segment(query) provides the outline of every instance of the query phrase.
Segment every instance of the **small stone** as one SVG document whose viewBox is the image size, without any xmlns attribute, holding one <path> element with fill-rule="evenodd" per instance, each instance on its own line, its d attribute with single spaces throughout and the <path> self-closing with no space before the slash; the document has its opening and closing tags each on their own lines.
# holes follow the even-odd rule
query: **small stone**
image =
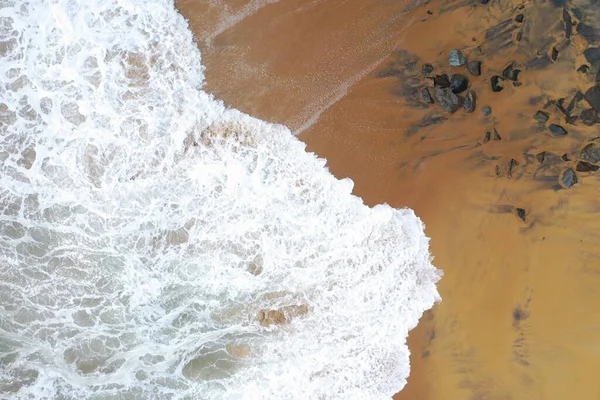
<svg viewBox="0 0 600 400">
<path fill-rule="evenodd" d="M 551 51 L 551 52 L 550 56 L 552 61 L 556 62 L 559 53 L 555 46 L 553 47 Z"/>
<path fill-rule="evenodd" d="M 533 118 L 538 121 L 538 122 L 543 123 L 547 122 L 549 118 L 549 113 L 539 110 L 538 110 L 535 114 Z"/>
<path fill-rule="evenodd" d="M 584 161 L 579 161 L 576 166 L 576 171 L 581 172 L 594 172 L 600 169 L 600 166 L 595 165 Z"/>
<path fill-rule="evenodd" d="M 590 105 L 592 107 L 598 112 L 600 112 L 600 83 L 599 83 L 587 90 L 584 96 L 586 100 Z"/>
<path fill-rule="evenodd" d="M 588 126 L 592 126 L 600 122 L 600 119 L 597 111 L 592 108 L 591 108 L 584 110 L 579 116 L 579 117 L 584 125 Z"/>
<path fill-rule="evenodd" d="M 484 135 L 483 143 L 486 143 L 490 141 L 491 137 L 491 132 L 487 131 L 489 132 L 486 132 L 485 137 Z"/>
<path fill-rule="evenodd" d="M 484 5 L 490 2 L 488 1 L 490 0 L 478 0 L 480 4 L 484 4 Z"/>
<path fill-rule="evenodd" d="M 429 88 L 423 88 L 421 91 L 421 96 L 423 101 L 428 104 L 433 104 L 434 102 L 434 101 L 428 89 Z"/>
<path fill-rule="evenodd" d="M 571 125 L 575 125 L 578 118 L 577 116 L 566 116 L 565 119 L 566 123 Z"/>
<path fill-rule="evenodd" d="M 456 112 L 460 106 L 460 100 L 458 96 L 452 92 L 450 88 L 442 88 L 435 86 L 435 95 L 438 102 L 444 109 L 450 113 Z"/>
<path fill-rule="evenodd" d="M 578 180 L 576 175 L 572 168 L 567 168 L 569 169 L 565 170 L 562 176 L 561 181 L 565 188 L 569 188 L 578 183 Z"/>
<path fill-rule="evenodd" d="M 578 102 L 579 102 L 584 99 L 584 95 L 581 91 L 577 91 L 573 98 L 567 107 L 565 111 L 569 115 L 573 112 Z"/>
<path fill-rule="evenodd" d="M 571 160 L 568 157 L 568 156 L 566 153 L 561 156 L 561 160 L 565 162 L 569 162 Z"/>
<path fill-rule="evenodd" d="M 508 177 L 512 177 L 512 173 L 516 168 L 519 164 L 517 160 L 513 159 L 511 159 L 509 163 L 508 170 Z"/>
<path fill-rule="evenodd" d="M 579 158 L 585 161 L 591 162 L 592 163 L 596 163 L 600 162 L 600 148 L 593 143 L 589 143 L 591 144 L 586 145 L 580 152 Z"/>
<path fill-rule="evenodd" d="M 518 32 L 516 36 L 516 39 L 519 43 L 522 39 L 522 35 L 523 36 L 522 32 Z"/>
<path fill-rule="evenodd" d="M 433 73 L 434 68 L 432 64 L 428 63 L 424 64 L 423 64 L 422 68 L 422 72 L 424 76 L 428 76 L 432 71 Z"/>
<path fill-rule="evenodd" d="M 463 105 L 466 111 L 466 112 L 470 113 L 474 111 L 476 107 L 476 100 L 475 93 L 469 90 L 466 95 Z"/>
<path fill-rule="evenodd" d="M 557 137 L 561 137 L 567 135 L 568 132 L 561 126 L 556 124 L 552 124 L 548 126 L 548 128 L 553 136 Z"/>
<path fill-rule="evenodd" d="M 504 89 L 503 86 L 500 85 L 500 81 L 502 78 L 498 76 L 492 76 L 491 81 L 491 87 L 493 92 L 499 92 L 503 90 Z"/>
<path fill-rule="evenodd" d="M 467 68 L 470 73 L 475 76 L 480 76 L 481 74 L 481 62 L 479 61 L 469 61 L 467 64 Z"/>
<path fill-rule="evenodd" d="M 504 69 L 502 72 L 502 77 L 505 79 L 510 79 L 512 75 L 512 72 L 514 68 L 514 62 L 510 62 L 508 66 L 504 68 Z"/>
<path fill-rule="evenodd" d="M 514 81 L 516 82 L 512 82 L 512 83 L 514 87 L 518 87 L 522 86 L 522 82 Z"/>
<path fill-rule="evenodd" d="M 566 9 L 567 8 L 563 9 L 563 17 L 565 29 L 565 38 L 569 40 L 572 34 L 572 18 Z"/>
<path fill-rule="evenodd" d="M 500 141 L 501 139 L 501 137 L 497 130 L 494 127 L 493 132 L 494 130 L 493 135 L 493 140 L 496 141 Z"/>
<path fill-rule="evenodd" d="M 450 66 L 452 66 L 456 67 L 464 65 L 467 61 L 467 59 L 460 50 L 456 49 L 452 49 L 449 53 L 449 62 Z"/>
<path fill-rule="evenodd" d="M 524 209 L 522 208 L 516 208 L 515 210 L 516 214 L 523 222 L 527 222 L 526 219 L 526 213 Z"/>
<path fill-rule="evenodd" d="M 431 10 L 427 10 L 427 14 L 430 15 L 434 14 L 433 13 Z"/>
<path fill-rule="evenodd" d="M 515 17 L 515 21 L 519 23 L 522 23 L 524 19 L 524 14 L 519 14 Z"/>
<path fill-rule="evenodd" d="M 491 115 L 492 110 L 491 107 L 487 106 L 481 109 L 481 111 L 484 117 L 489 117 L 487 116 Z"/>
<path fill-rule="evenodd" d="M 447 74 L 442 74 L 440 75 L 435 75 L 434 80 L 434 86 L 442 88 L 445 88 L 450 87 L 450 80 Z"/>
<path fill-rule="evenodd" d="M 453 74 L 450 78 L 450 89 L 451 89 L 453 93 L 457 94 L 461 93 L 467 89 L 468 87 L 468 80 L 464 75 L 458 74 Z"/>
<path fill-rule="evenodd" d="M 577 72 L 583 73 L 587 73 L 590 69 L 590 66 L 586 64 L 582 64 L 577 70 Z"/>
<path fill-rule="evenodd" d="M 537 162 L 538 161 L 541 165 L 544 161 L 546 156 L 546 152 L 541 152 L 536 155 Z"/>
</svg>

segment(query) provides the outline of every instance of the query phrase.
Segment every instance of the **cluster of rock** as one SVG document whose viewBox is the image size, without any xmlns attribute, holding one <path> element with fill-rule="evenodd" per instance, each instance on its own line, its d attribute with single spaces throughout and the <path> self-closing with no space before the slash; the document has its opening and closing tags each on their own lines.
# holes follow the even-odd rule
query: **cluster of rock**
<svg viewBox="0 0 600 400">
<path fill-rule="evenodd" d="M 445 73 L 433 75 L 434 67 L 428 63 L 422 66 L 422 72 L 424 76 L 428 78 L 433 89 L 435 98 L 440 106 L 450 113 L 454 113 L 462 106 L 466 112 L 470 113 L 474 111 L 476 107 L 476 95 L 472 90 L 468 90 L 469 86 L 469 80 L 464 74 L 453 74 L 449 75 Z M 481 73 L 481 61 L 472 61 L 468 62 L 464 54 L 460 50 L 454 49 L 449 52 L 449 65 L 453 67 L 460 67 L 466 65 L 467 70 L 474 76 L 479 76 Z M 434 104 L 434 99 L 428 87 L 424 87 L 421 92 L 421 96 L 423 101 L 428 104 Z M 464 97 L 459 94 L 466 92 Z"/>
</svg>

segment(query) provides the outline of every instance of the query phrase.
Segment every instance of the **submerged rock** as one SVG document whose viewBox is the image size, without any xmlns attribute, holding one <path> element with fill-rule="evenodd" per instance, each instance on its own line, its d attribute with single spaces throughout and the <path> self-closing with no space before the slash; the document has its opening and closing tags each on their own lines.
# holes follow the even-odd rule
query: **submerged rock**
<svg viewBox="0 0 600 400">
<path fill-rule="evenodd" d="M 600 83 L 599 83 L 587 90 L 584 96 L 586 100 L 590 105 L 592 107 L 598 112 L 600 112 Z"/>
<path fill-rule="evenodd" d="M 490 82 L 491 80 L 491 87 L 493 92 L 499 92 L 503 90 L 505 88 L 499 84 L 502 78 L 499 76 L 492 76 Z"/>
<path fill-rule="evenodd" d="M 595 165 L 584 161 L 579 161 L 576 166 L 576 171 L 581 172 L 594 172 L 600 169 L 600 166 Z"/>
<path fill-rule="evenodd" d="M 600 120 L 598 112 L 592 108 L 590 108 L 585 110 L 578 116 L 584 125 L 588 126 L 592 126 L 600 122 Z"/>
<path fill-rule="evenodd" d="M 467 59 L 460 50 L 456 49 L 452 49 L 449 53 L 449 58 L 448 58 L 450 66 L 455 66 L 455 67 L 464 65 L 467 61 Z"/>
<path fill-rule="evenodd" d="M 567 135 L 568 132 L 561 126 L 556 124 L 552 124 L 548 126 L 548 128 L 552 135 L 556 137 L 561 137 Z"/>
<path fill-rule="evenodd" d="M 480 76 L 481 74 L 481 62 L 479 61 L 469 61 L 467 64 L 467 68 L 470 73 L 475 76 Z"/>
<path fill-rule="evenodd" d="M 553 47 L 551 51 L 550 57 L 552 61 L 556 62 L 559 54 L 558 49 L 557 51 L 556 47 Z"/>
<path fill-rule="evenodd" d="M 586 64 L 582 64 L 577 70 L 577 72 L 583 73 L 587 73 L 590 69 L 590 66 Z"/>
<path fill-rule="evenodd" d="M 576 175 L 572 168 L 568 168 L 568 169 L 564 171 L 561 180 L 562 184 L 567 188 L 569 188 L 573 186 L 578 183 L 578 180 Z"/>
<path fill-rule="evenodd" d="M 546 152 L 540 152 L 535 156 L 537 161 L 541 164 L 544 162 L 546 156 Z"/>
<path fill-rule="evenodd" d="M 461 93 L 467 89 L 468 87 L 468 80 L 464 75 L 458 74 L 453 74 L 450 78 L 450 87 L 453 93 L 457 94 Z"/>
<path fill-rule="evenodd" d="M 535 113 L 535 114 L 533 118 L 539 122 L 544 123 L 548 121 L 549 117 L 549 113 L 539 110 Z"/>
<path fill-rule="evenodd" d="M 470 113 L 474 111 L 476 107 L 476 100 L 475 93 L 471 91 L 468 91 L 466 95 L 465 100 L 463 105 L 466 111 L 466 112 Z"/>
<path fill-rule="evenodd" d="M 495 127 L 493 130 L 493 140 L 495 141 L 499 141 L 501 140 L 501 136 L 500 135 L 496 129 Z"/>
<path fill-rule="evenodd" d="M 421 91 L 421 96 L 424 102 L 428 104 L 433 104 L 434 102 L 434 101 L 428 89 L 429 88 L 423 88 Z"/>
<path fill-rule="evenodd" d="M 424 64 L 423 64 L 422 68 L 422 72 L 424 76 L 428 76 L 432 71 L 433 73 L 434 68 L 432 64 L 428 63 Z"/>
<path fill-rule="evenodd" d="M 457 111 L 461 104 L 460 99 L 456 94 L 454 94 L 450 88 L 441 88 L 436 86 L 435 91 L 435 96 L 441 106 L 448 112 L 453 113 Z"/>
<path fill-rule="evenodd" d="M 512 174 L 513 172 L 519 164 L 517 160 L 513 159 L 511 159 L 509 163 L 508 170 L 508 177 L 512 177 Z"/>
<path fill-rule="evenodd" d="M 589 143 L 591 144 L 586 145 L 580 152 L 579 158 L 585 161 L 591 162 L 592 163 L 596 163 L 600 162 L 600 148 L 593 143 Z"/>
<path fill-rule="evenodd" d="M 589 47 L 591 48 L 587 48 L 584 52 L 584 56 L 587 61 L 592 65 L 596 65 L 600 63 L 600 47 Z"/>
</svg>

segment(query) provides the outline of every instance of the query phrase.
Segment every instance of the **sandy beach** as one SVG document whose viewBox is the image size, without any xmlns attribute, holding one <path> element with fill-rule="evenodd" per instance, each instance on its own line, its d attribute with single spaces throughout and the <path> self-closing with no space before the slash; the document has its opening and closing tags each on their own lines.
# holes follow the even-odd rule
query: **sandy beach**
<svg viewBox="0 0 600 400">
<path fill-rule="evenodd" d="M 438 1 L 425 2 L 356 0 L 269 0 L 205 2 L 178 0 L 175 4 L 191 23 L 206 66 L 206 90 L 226 104 L 261 119 L 289 126 L 307 145 L 307 149 L 326 159 L 328 167 L 337 178 L 349 177 L 355 182 L 354 193 L 370 205 L 387 203 L 395 207 L 410 207 L 425 223 L 436 265 L 445 272 L 439 286 L 442 302 L 426 313 L 409 337 L 412 371 L 406 386 L 396 399 L 600 399 L 600 387 L 594 376 L 600 365 L 598 333 L 600 326 L 600 229 L 598 191 L 600 187 L 600 127 L 600 119 L 593 107 L 600 104 L 600 87 L 595 91 L 600 56 L 600 9 L 589 0 L 535 2 L 492 1 L 488 2 Z M 460 103 L 470 90 L 475 96 L 474 111 L 467 112 L 461 103 L 452 113 L 442 106 L 436 91 L 449 101 L 456 98 L 445 85 L 443 75 L 462 74 L 469 88 L 458 93 Z M 465 65 L 449 66 L 451 49 L 458 49 L 469 61 L 481 61 L 479 76 Z M 424 74 L 423 64 L 431 64 L 434 70 Z M 422 97 L 426 88 L 434 104 Z"/>
</svg>

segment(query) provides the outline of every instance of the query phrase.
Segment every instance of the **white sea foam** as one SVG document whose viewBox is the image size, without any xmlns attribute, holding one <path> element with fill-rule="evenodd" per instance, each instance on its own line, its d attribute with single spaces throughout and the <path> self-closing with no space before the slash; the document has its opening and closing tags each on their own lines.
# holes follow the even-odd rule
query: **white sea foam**
<svg viewBox="0 0 600 400">
<path fill-rule="evenodd" d="M 438 297 L 435 286 L 440 274 L 431 264 L 423 225 L 411 210 L 395 210 L 385 205 L 369 208 L 351 194 L 352 181 L 335 179 L 314 155 L 286 129 L 228 109 L 202 90 L 203 70 L 187 24 L 168 0 L 1 0 L 0 8 L 0 394 L 16 399 L 386 399 L 403 386 L 410 370 L 405 335 Z"/>
</svg>

